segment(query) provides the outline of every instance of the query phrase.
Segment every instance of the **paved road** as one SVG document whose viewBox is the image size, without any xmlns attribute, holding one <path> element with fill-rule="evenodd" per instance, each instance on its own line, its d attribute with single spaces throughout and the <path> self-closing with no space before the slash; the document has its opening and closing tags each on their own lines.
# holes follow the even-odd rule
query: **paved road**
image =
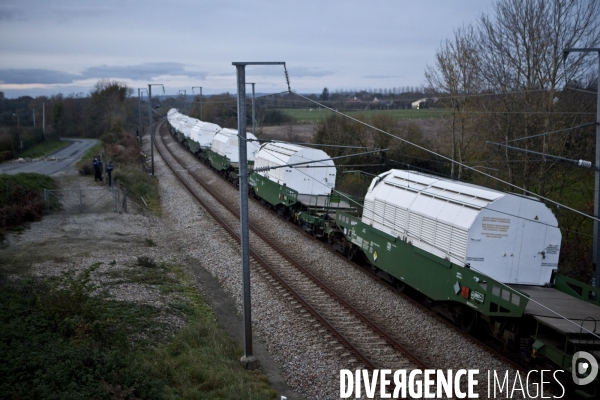
<svg viewBox="0 0 600 400">
<path fill-rule="evenodd" d="M 60 139 L 74 143 L 51 154 L 51 156 L 56 158 L 56 161 L 42 161 L 21 163 L 11 162 L 7 162 L 0 164 L 0 174 L 9 174 L 11 175 L 26 172 L 32 172 L 42 174 L 51 175 L 60 172 L 73 165 L 92 147 L 99 142 L 94 139 Z"/>
</svg>

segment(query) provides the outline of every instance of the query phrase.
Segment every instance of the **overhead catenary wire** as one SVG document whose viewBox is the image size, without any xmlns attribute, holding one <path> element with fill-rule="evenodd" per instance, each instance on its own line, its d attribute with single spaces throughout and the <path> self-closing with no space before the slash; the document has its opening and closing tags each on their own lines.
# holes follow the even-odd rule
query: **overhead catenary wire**
<svg viewBox="0 0 600 400">
<path fill-rule="evenodd" d="M 358 119 L 323 105 L 316 101 L 305 97 L 295 92 L 291 92 L 298 96 L 304 98 L 329 110 L 335 113 L 343 116 L 377 131 L 396 139 L 439 157 L 463 166 L 465 168 L 476 172 L 504 184 L 522 191 L 526 193 L 540 198 L 544 200 L 596 221 L 600 222 L 600 217 L 590 215 L 540 195 L 499 178 L 452 159 L 427 148 L 411 142 L 405 139 L 378 128 Z"/>
<path fill-rule="evenodd" d="M 286 163 L 282 165 L 277 166 L 273 166 L 261 167 L 253 169 L 253 172 L 264 172 L 275 169 L 287 167 L 295 167 L 301 165 L 316 163 L 320 163 L 328 161 L 356 156 L 371 154 L 389 150 L 390 149 L 379 149 L 375 151 L 364 152 L 348 155 L 326 158 L 328 159 L 313 160 L 302 162 L 290 164 Z M 269 154 L 273 154 L 268 149 L 266 150 L 269 151 Z M 284 160 L 278 159 L 282 162 Z"/>
<path fill-rule="evenodd" d="M 528 153 L 552 158 L 562 162 L 573 164 L 579 167 L 589 169 L 598 170 L 598 168 L 593 165 L 591 161 L 582 160 L 582 159 L 578 160 L 570 159 L 539 152 L 527 149 L 524 149 L 512 146 L 509 146 L 503 143 L 498 143 L 487 141 L 486 140 L 486 144 L 491 144 L 503 147 L 514 150 L 522 151 Z"/>
<path fill-rule="evenodd" d="M 548 135 L 556 133 L 564 132 L 582 128 L 595 125 L 598 123 L 585 123 L 587 124 L 576 125 L 578 126 L 553 131 L 540 134 L 533 135 L 521 138 L 514 139 L 502 142 L 499 142 L 502 144 L 534 138 Z"/>
<path fill-rule="evenodd" d="M 532 301 L 533 303 L 537 304 L 552 313 L 556 315 L 560 318 L 578 327 L 583 331 L 585 331 L 595 337 L 600 339 L 600 335 L 593 332 L 572 320 L 553 310 L 539 302 L 531 298 L 528 298 L 528 301 Z M 464 260 L 460 259 L 444 249 L 440 248 L 434 244 L 430 243 L 419 236 L 420 241 L 445 254 L 450 258 L 455 259 L 459 264 L 464 264 Z M 361 204 L 356 201 L 352 199 L 344 193 L 337 191 L 339 190 L 332 189 L 332 193 L 333 192 L 343 197 L 350 202 L 361 206 Z M 298 169 L 298 173 L 299 172 L 314 180 L 322 185 L 323 183 L 315 179 L 311 176 Z M 384 220 L 390 222 L 388 218 L 383 215 L 376 214 L 375 209 L 372 214 L 380 216 Z M 512 291 L 513 289 L 506 284 L 498 281 L 499 284 Z M 481 271 L 469 266 L 469 268 L 485 276 L 488 276 Z M 271 156 L 272 156 L 280 161 L 285 162 L 280 158 L 271 152 L 270 151 Z M 406 234 L 416 237 L 410 231 L 406 230 Z M 539 221 L 534 221 L 545 225 L 552 226 L 546 223 Z M 317 162 L 316 160 L 311 162 Z M 261 171 L 255 170 L 257 172 Z M 489 175 L 484 173 L 483 173 L 485 175 Z M 414 146 L 421 147 L 416 145 Z M 404 139 L 398 138 L 402 140 Z"/>
</svg>

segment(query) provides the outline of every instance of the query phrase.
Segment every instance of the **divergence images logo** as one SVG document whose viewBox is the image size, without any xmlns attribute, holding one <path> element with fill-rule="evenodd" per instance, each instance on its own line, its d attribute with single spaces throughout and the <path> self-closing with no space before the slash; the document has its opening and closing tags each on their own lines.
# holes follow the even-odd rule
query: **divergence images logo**
<svg viewBox="0 0 600 400">
<path fill-rule="evenodd" d="M 592 382 L 596 377 L 598 373 L 598 363 L 594 357 L 589 353 L 582 351 L 580 351 L 575 353 L 572 359 L 572 374 L 573 380 L 576 385 L 586 385 Z M 590 371 L 587 377 L 583 377 L 588 370 Z"/>
</svg>

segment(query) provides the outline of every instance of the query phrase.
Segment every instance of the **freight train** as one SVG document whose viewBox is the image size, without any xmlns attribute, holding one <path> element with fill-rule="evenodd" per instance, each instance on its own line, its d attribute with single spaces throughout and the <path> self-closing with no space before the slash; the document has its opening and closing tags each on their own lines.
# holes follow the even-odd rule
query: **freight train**
<svg viewBox="0 0 600 400">
<path fill-rule="evenodd" d="M 482 330 L 526 362 L 564 370 L 563 382 L 582 397 L 600 398 L 600 376 L 585 386 L 573 385 L 571 374 L 577 363 L 573 355 L 583 351 L 600 364 L 600 289 L 557 273 L 561 241 L 561 233 L 555 216 L 543 203 L 532 197 L 502 192 L 409 170 L 392 169 L 374 178 L 363 202 L 335 190 L 336 167 L 323 150 L 285 143 L 266 143 L 259 145 L 255 136 L 248 132 L 248 159 L 252 169 L 248 181 L 251 195 L 316 237 L 328 242 L 337 251 L 352 259 L 362 258 L 378 276 L 401 291 L 408 288 L 422 295 L 430 306 L 466 331 Z M 237 181 L 237 131 L 190 118 L 171 108 L 168 114 L 169 127 L 172 134 L 195 154 L 229 180 Z M 588 359 L 583 370 L 583 377 L 593 374 L 593 363 Z"/>
</svg>

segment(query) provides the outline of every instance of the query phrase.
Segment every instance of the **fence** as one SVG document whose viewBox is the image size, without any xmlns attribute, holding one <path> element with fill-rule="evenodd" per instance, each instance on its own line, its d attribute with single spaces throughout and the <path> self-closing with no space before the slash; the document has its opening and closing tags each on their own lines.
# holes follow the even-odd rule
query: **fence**
<svg viewBox="0 0 600 400">
<path fill-rule="evenodd" d="M 44 201 L 46 205 L 46 212 L 85 213 L 118 212 L 123 211 L 127 212 L 127 191 L 125 188 L 122 194 L 119 187 L 115 185 L 111 188 L 92 188 L 78 189 L 44 190 Z"/>
</svg>

